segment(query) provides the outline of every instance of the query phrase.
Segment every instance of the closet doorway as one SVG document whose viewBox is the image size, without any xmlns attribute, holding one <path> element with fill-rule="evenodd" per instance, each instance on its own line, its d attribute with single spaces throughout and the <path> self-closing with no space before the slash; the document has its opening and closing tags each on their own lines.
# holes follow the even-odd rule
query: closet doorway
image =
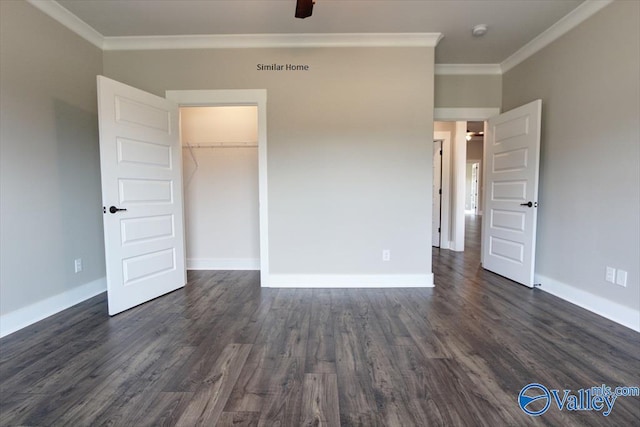
<svg viewBox="0 0 640 427">
<path fill-rule="evenodd" d="M 260 270 L 259 164 L 258 145 L 258 107 L 254 105 L 233 105 L 229 106 L 180 106 L 180 119 L 183 169 L 186 252 L 186 267 L 192 270 Z"/>
</svg>

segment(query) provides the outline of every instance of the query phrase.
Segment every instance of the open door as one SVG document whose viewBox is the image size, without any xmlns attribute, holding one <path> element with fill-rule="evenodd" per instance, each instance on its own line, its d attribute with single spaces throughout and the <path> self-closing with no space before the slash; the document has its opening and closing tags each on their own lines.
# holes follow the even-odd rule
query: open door
<svg viewBox="0 0 640 427">
<path fill-rule="evenodd" d="M 109 315 L 113 315 L 184 286 L 185 281 L 181 147 L 179 141 L 179 125 L 178 106 L 170 101 L 98 75 L 98 101 L 104 234 Z"/>
<path fill-rule="evenodd" d="M 486 161 L 484 207 L 482 235 L 482 263 L 484 268 L 529 287 L 533 287 L 535 258 L 537 210 L 541 116 L 542 100 L 537 100 L 488 120 L 485 131 L 486 140 L 484 157 Z"/>
</svg>

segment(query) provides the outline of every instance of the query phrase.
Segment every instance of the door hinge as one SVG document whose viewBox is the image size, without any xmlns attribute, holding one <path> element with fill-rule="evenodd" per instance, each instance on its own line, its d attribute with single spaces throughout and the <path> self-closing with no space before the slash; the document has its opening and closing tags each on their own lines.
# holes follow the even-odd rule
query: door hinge
<svg viewBox="0 0 640 427">
<path fill-rule="evenodd" d="M 441 229 L 440 226 L 438 229 L 438 233 L 441 233 Z"/>
<path fill-rule="evenodd" d="M 442 189 L 439 189 L 439 194 L 442 195 Z"/>
<path fill-rule="evenodd" d="M 443 154 L 443 150 L 441 149 L 439 152 L 440 156 L 441 155 Z"/>
</svg>

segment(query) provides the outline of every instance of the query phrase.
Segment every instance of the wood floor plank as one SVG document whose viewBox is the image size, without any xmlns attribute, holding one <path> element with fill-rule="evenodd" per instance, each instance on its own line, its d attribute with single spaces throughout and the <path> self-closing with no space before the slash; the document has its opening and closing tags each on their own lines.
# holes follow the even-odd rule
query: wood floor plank
<svg viewBox="0 0 640 427">
<path fill-rule="evenodd" d="M 260 414 L 259 412 L 223 412 L 220 417 L 218 425 L 222 427 L 224 426 L 235 427 L 257 427 L 258 425 Z"/>
<path fill-rule="evenodd" d="M 268 348 L 266 344 L 254 344 L 246 361 L 243 369 L 229 398 L 225 407 L 225 412 L 260 412 L 266 397 L 270 392 L 268 380 L 278 364 L 277 358 L 268 356 Z"/>
<path fill-rule="evenodd" d="M 224 350 L 210 373 L 203 379 L 202 383 L 195 392 L 188 406 L 178 419 L 176 425 L 181 426 L 194 426 L 199 425 L 206 426 L 215 425 L 222 412 L 233 387 L 236 382 L 251 349 L 251 344 L 229 344 Z"/>
<path fill-rule="evenodd" d="M 68 398 L 68 404 L 54 407 L 47 415 L 47 419 L 69 425 L 88 425 L 102 413 L 116 398 L 127 391 L 130 381 L 139 381 L 146 371 L 162 356 L 168 340 L 162 336 L 157 339 L 149 342 L 134 353 L 113 362 L 115 369 L 107 374 L 97 373 L 95 377 L 90 376 L 81 380 L 72 387 L 63 388 L 62 393 L 67 393 L 69 397 L 74 396 L 73 400 Z M 89 395 L 84 391 L 89 389 L 93 392 Z"/>
<path fill-rule="evenodd" d="M 335 345 L 333 319 L 331 308 L 331 291 L 324 289 L 314 289 L 310 315 L 308 339 L 306 354 L 305 373 L 336 373 L 335 356 Z"/>
<path fill-rule="evenodd" d="M 304 359 L 289 357 L 280 357 L 276 359 L 276 364 L 274 370 L 262 378 L 264 382 L 263 387 L 268 391 L 265 395 L 261 410 L 261 414 L 258 426 L 293 425 L 298 425 L 300 420 L 304 363 Z"/>
<path fill-rule="evenodd" d="M 387 425 L 385 418 L 389 416 L 389 407 L 384 403 L 387 399 L 382 386 L 389 381 L 389 373 L 385 371 L 386 363 L 379 363 L 379 357 L 372 353 L 370 336 L 366 336 L 358 325 L 366 324 L 370 320 L 368 312 L 355 304 L 351 293 L 347 292 L 343 297 L 334 301 L 333 309 L 337 316 L 335 325 L 337 374 L 338 376 L 340 404 L 340 420 L 347 425 Z"/>
<path fill-rule="evenodd" d="M 54 350 L 58 346 L 65 345 L 74 338 L 81 337 L 85 338 L 87 330 L 91 330 L 97 326 L 104 324 L 104 315 L 106 311 L 106 293 L 103 293 L 46 319 L 46 321 L 38 322 L 2 339 L 0 349 L 0 381 L 4 380 L 6 374 L 10 372 L 2 368 L 3 364 L 13 358 L 18 357 L 23 366 L 28 366 L 34 361 Z M 12 365 L 18 368 L 14 358 Z"/>
<path fill-rule="evenodd" d="M 130 420 L 139 419 L 138 411 L 142 408 L 149 407 L 154 404 L 158 394 L 158 390 L 162 390 L 165 383 L 169 379 L 167 373 L 173 370 L 193 353 L 194 347 L 170 347 L 145 370 L 133 381 L 128 382 L 122 386 L 117 394 L 102 411 L 93 418 L 92 424 L 103 425 L 132 425 Z"/>
<path fill-rule="evenodd" d="M 301 416 L 300 426 L 324 426 L 328 427 L 340 425 L 340 419 L 337 374 L 312 374 L 304 375 Z"/>
<path fill-rule="evenodd" d="M 386 425 L 419 425 L 424 424 L 425 415 L 417 408 L 411 411 L 407 405 L 410 399 L 406 389 L 392 385 L 402 383 L 402 373 L 393 355 L 392 348 L 388 340 L 395 342 L 395 334 L 387 337 L 381 324 L 379 311 L 369 303 L 369 294 L 361 294 L 351 293 L 352 305 L 355 310 L 354 322 L 351 326 L 353 334 L 360 340 L 359 346 L 365 350 L 363 356 L 367 362 L 369 369 L 362 373 L 368 375 L 378 411 Z"/>
<path fill-rule="evenodd" d="M 129 410 L 120 422 L 107 422 L 95 425 L 132 426 L 174 426 L 177 424 L 179 417 L 186 409 L 193 398 L 194 393 L 190 392 L 156 392 L 154 391 L 142 401 Z"/>
<path fill-rule="evenodd" d="M 27 425 L 26 422 L 31 413 L 33 408 L 40 404 L 41 400 L 47 396 L 28 393 L 10 393 L 2 392 L 0 395 L 0 426 L 19 425 Z"/>
</svg>

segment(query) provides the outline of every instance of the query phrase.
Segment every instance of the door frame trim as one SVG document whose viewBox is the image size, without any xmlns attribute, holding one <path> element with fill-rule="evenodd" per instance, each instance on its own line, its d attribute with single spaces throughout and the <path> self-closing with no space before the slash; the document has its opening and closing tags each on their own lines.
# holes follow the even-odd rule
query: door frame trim
<svg viewBox="0 0 640 427">
<path fill-rule="evenodd" d="M 442 170 L 443 166 L 443 159 L 442 154 L 444 153 L 443 146 L 445 141 L 434 137 L 434 146 L 433 150 L 434 162 L 433 160 L 434 170 L 433 179 L 435 184 L 437 179 L 438 186 L 437 191 L 435 186 L 432 196 L 434 200 L 438 198 L 438 229 L 437 233 L 438 241 L 438 246 L 433 245 L 434 239 L 433 237 L 436 233 L 432 225 L 432 247 L 436 247 L 440 249 L 442 245 L 442 216 L 443 205 L 442 201 L 443 195 L 442 184 L 443 174 Z M 436 160 L 439 156 L 439 166 L 438 164 L 439 176 L 436 175 L 436 164 L 438 163 Z M 432 224 L 434 221 L 432 217 Z M 439 145 L 439 151 L 437 144 Z M 435 215 L 435 212 L 431 213 Z"/>
<path fill-rule="evenodd" d="M 269 274 L 268 213 L 267 150 L 267 89 L 240 89 L 238 90 L 167 90 L 164 97 L 176 103 L 181 107 L 194 107 L 248 105 L 257 106 L 258 122 L 258 159 L 259 195 L 259 229 L 260 251 L 260 274 L 262 287 L 269 286 L 270 272 Z"/>
<path fill-rule="evenodd" d="M 450 186 L 451 176 L 451 149 L 452 145 L 451 138 L 451 132 L 447 131 L 435 131 L 433 140 L 442 140 L 442 149 L 443 153 L 442 158 L 441 181 L 442 194 L 441 197 L 441 218 L 440 249 L 451 249 L 450 228 L 450 204 L 451 190 Z"/>
</svg>

